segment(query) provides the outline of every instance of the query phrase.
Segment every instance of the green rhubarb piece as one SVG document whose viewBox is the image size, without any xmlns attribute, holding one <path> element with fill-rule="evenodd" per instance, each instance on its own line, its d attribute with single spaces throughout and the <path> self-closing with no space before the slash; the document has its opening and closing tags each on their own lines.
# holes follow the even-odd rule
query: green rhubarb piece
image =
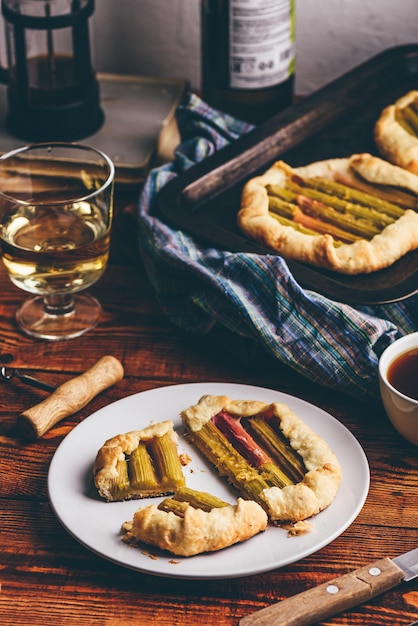
<svg viewBox="0 0 418 626">
<path fill-rule="evenodd" d="M 118 460 L 116 467 L 117 476 L 114 480 L 115 485 L 112 491 L 114 494 L 114 499 L 118 499 L 121 500 L 125 498 L 129 492 L 130 484 L 128 469 L 128 464 L 126 460 Z"/>
<path fill-rule="evenodd" d="M 178 501 L 171 498 L 166 498 L 156 507 L 160 510 L 168 513 L 171 512 L 179 517 L 184 518 L 185 513 L 186 509 L 190 506 L 189 503 L 185 502 Z"/>
<path fill-rule="evenodd" d="M 149 453 L 153 460 L 154 466 L 159 478 L 162 490 L 167 489 L 173 491 L 178 488 L 185 485 L 185 480 L 178 454 L 176 442 L 171 437 L 169 432 L 159 437 L 156 437 L 148 442 L 148 447 Z"/>
<path fill-rule="evenodd" d="M 407 106 L 401 109 L 399 114 L 400 118 L 406 126 L 409 132 L 415 136 L 418 136 L 418 114 L 411 105 L 407 105 Z"/>
<path fill-rule="evenodd" d="M 301 457 L 290 445 L 283 435 L 272 428 L 268 422 L 262 417 L 255 416 L 248 419 L 248 426 L 254 437 L 266 450 L 275 462 L 281 469 L 283 473 L 291 483 L 296 484 L 302 480 L 306 472 L 305 466 Z"/>
<path fill-rule="evenodd" d="M 129 471 L 132 488 L 142 491 L 157 489 L 158 485 L 158 481 L 151 458 L 144 442 L 140 442 L 138 447 L 130 454 Z"/>
<path fill-rule="evenodd" d="M 381 224 L 383 227 L 403 215 L 404 210 L 392 202 L 383 199 L 372 193 L 372 186 L 369 192 L 354 188 L 336 181 L 315 177 L 310 179 L 307 184 L 318 191 L 323 193 L 327 196 L 335 196 L 343 201 L 340 206 L 345 211 L 362 218 Z M 330 204 L 328 200 L 326 204 Z"/>
<path fill-rule="evenodd" d="M 182 487 L 174 494 L 173 499 L 181 502 L 190 504 L 193 508 L 201 509 L 208 512 L 214 508 L 222 508 L 230 505 L 217 497 L 209 493 L 193 490 L 186 487 Z"/>
</svg>

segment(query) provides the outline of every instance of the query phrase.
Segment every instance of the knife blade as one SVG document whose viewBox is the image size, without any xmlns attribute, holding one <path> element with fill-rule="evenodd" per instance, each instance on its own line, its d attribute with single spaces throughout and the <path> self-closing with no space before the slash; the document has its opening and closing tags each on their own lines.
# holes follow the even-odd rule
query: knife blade
<svg viewBox="0 0 418 626">
<path fill-rule="evenodd" d="M 418 576 L 418 547 L 392 559 L 386 557 L 356 570 L 309 589 L 242 618 L 239 623 L 240 626 L 309 626 L 343 611 L 363 603 L 395 587 L 402 581 L 406 582 Z"/>
</svg>

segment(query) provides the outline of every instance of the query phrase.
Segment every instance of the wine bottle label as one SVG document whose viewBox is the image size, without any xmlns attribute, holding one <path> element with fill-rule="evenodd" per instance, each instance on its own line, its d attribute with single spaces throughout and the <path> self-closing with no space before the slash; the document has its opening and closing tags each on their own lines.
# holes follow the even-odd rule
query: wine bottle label
<svg viewBox="0 0 418 626">
<path fill-rule="evenodd" d="M 294 0 L 229 0 L 229 43 L 230 87 L 240 89 L 256 89 L 276 85 L 285 81 L 294 73 L 295 41 L 294 14 Z"/>
</svg>

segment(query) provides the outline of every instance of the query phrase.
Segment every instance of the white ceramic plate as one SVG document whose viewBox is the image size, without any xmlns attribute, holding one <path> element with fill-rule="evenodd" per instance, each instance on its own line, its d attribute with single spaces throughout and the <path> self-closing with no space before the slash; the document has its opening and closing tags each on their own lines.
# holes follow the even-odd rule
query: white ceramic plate
<svg viewBox="0 0 418 626">
<path fill-rule="evenodd" d="M 193 383 L 154 389 L 127 397 L 101 409 L 83 421 L 68 434 L 57 449 L 50 466 L 48 478 L 49 497 L 56 515 L 67 531 L 84 546 L 102 557 L 127 568 L 166 577 L 201 579 L 216 579 L 245 576 L 272 570 L 300 560 L 330 543 L 350 525 L 359 513 L 368 494 L 370 475 L 367 459 L 360 445 L 347 428 L 323 410 L 295 397 L 269 389 L 238 384 L 214 383 Z M 285 530 L 273 527 L 243 543 L 235 545 L 221 551 L 186 558 L 176 557 L 153 548 L 144 551 L 127 545 L 121 540 L 120 531 L 123 522 L 131 519 L 138 508 L 149 504 L 152 499 L 107 503 L 100 499 L 94 487 L 92 475 L 93 464 L 98 450 L 108 438 L 120 433 L 143 428 L 153 422 L 171 419 L 179 435 L 179 452 L 188 454 L 193 461 L 184 468 L 187 485 L 192 488 L 210 492 L 232 503 L 236 501 L 236 494 L 217 475 L 201 455 L 185 441 L 180 416 L 182 410 L 195 403 L 205 394 L 226 395 L 233 399 L 248 399 L 269 402 L 277 401 L 286 403 L 314 430 L 327 441 L 339 459 L 342 467 L 343 477 L 334 502 L 325 510 L 313 518 L 314 530 L 306 535 L 289 538 Z"/>
</svg>

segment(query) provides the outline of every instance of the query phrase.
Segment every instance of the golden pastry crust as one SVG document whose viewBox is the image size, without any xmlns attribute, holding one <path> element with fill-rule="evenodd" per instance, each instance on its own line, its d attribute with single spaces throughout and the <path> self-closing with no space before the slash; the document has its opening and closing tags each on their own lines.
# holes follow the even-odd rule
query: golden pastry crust
<svg viewBox="0 0 418 626">
<path fill-rule="evenodd" d="M 175 555 L 188 557 L 202 553 L 220 550 L 236 543 L 245 541 L 267 528 L 267 515 L 257 503 L 239 498 L 237 504 L 221 508 L 215 508 L 208 512 L 188 506 L 182 518 L 171 512 L 166 512 L 158 509 L 156 503 L 140 509 L 135 513 L 132 521 L 126 522 L 123 526 L 124 540 L 130 542 L 142 542 L 170 552 Z"/>
<path fill-rule="evenodd" d="M 393 163 L 413 173 L 418 175 L 418 137 L 410 133 L 401 125 L 397 119 L 397 110 L 403 109 L 409 105 L 418 98 L 418 91 L 412 90 L 384 109 L 375 125 L 374 133 L 375 137 L 375 141 L 381 155 Z"/>
<path fill-rule="evenodd" d="M 226 396 L 214 396 L 206 395 L 201 398 L 197 405 L 192 406 L 182 412 L 182 418 L 191 439 L 208 459 L 213 463 L 213 454 L 209 453 L 201 439 L 195 435 L 220 412 L 224 411 L 245 423 L 245 418 L 267 415 L 274 416 L 282 434 L 288 440 L 290 447 L 298 453 L 303 460 L 306 470 L 304 477 L 300 482 L 282 487 L 272 486 L 262 490 L 258 501 L 265 509 L 271 521 L 279 522 L 291 521 L 296 522 L 309 518 L 329 506 L 334 499 L 341 480 L 341 469 L 338 459 L 324 440 L 317 434 L 286 405 L 282 403 L 267 404 L 259 401 L 235 401 Z M 223 467 L 221 458 L 215 464 L 220 474 L 225 476 L 236 488 L 241 489 L 240 480 L 235 478 L 234 473 Z"/>
<path fill-rule="evenodd" d="M 108 502 L 121 500 L 134 499 L 172 494 L 180 486 L 186 484 L 183 477 L 183 482 L 171 486 L 162 476 L 159 485 L 148 489 L 136 489 L 131 484 L 125 492 L 121 493 L 117 486 L 119 479 L 119 464 L 124 462 L 138 447 L 141 442 L 150 442 L 156 438 L 168 436 L 173 444 L 177 449 L 178 436 L 174 430 L 172 421 L 164 421 L 149 426 L 144 429 L 117 435 L 107 440 L 97 453 L 93 469 L 94 483 L 101 497 L 105 498 Z M 178 459 L 178 475 L 180 466 L 180 459 Z"/>
<path fill-rule="evenodd" d="M 418 176 L 369 154 L 358 154 L 348 158 L 328 160 L 293 169 L 281 161 L 277 162 L 262 175 L 249 180 L 244 187 L 241 200 L 241 207 L 237 217 L 238 226 L 247 235 L 277 252 L 285 258 L 297 260 L 319 267 L 351 275 L 374 272 L 389 266 L 406 254 L 418 247 L 418 213 L 411 209 L 406 209 L 401 216 L 382 230 L 371 239 L 359 239 L 353 243 L 344 243 L 336 248 L 333 237 L 329 234 L 310 235 L 296 230 L 291 226 L 284 225 L 269 214 L 269 201 L 267 188 L 270 184 L 285 188 L 287 177 L 298 175 L 306 179 L 317 177 L 332 180 L 337 176 L 357 174 L 369 183 L 387 186 L 407 191 L 418 196 Z"/>
</svg>

